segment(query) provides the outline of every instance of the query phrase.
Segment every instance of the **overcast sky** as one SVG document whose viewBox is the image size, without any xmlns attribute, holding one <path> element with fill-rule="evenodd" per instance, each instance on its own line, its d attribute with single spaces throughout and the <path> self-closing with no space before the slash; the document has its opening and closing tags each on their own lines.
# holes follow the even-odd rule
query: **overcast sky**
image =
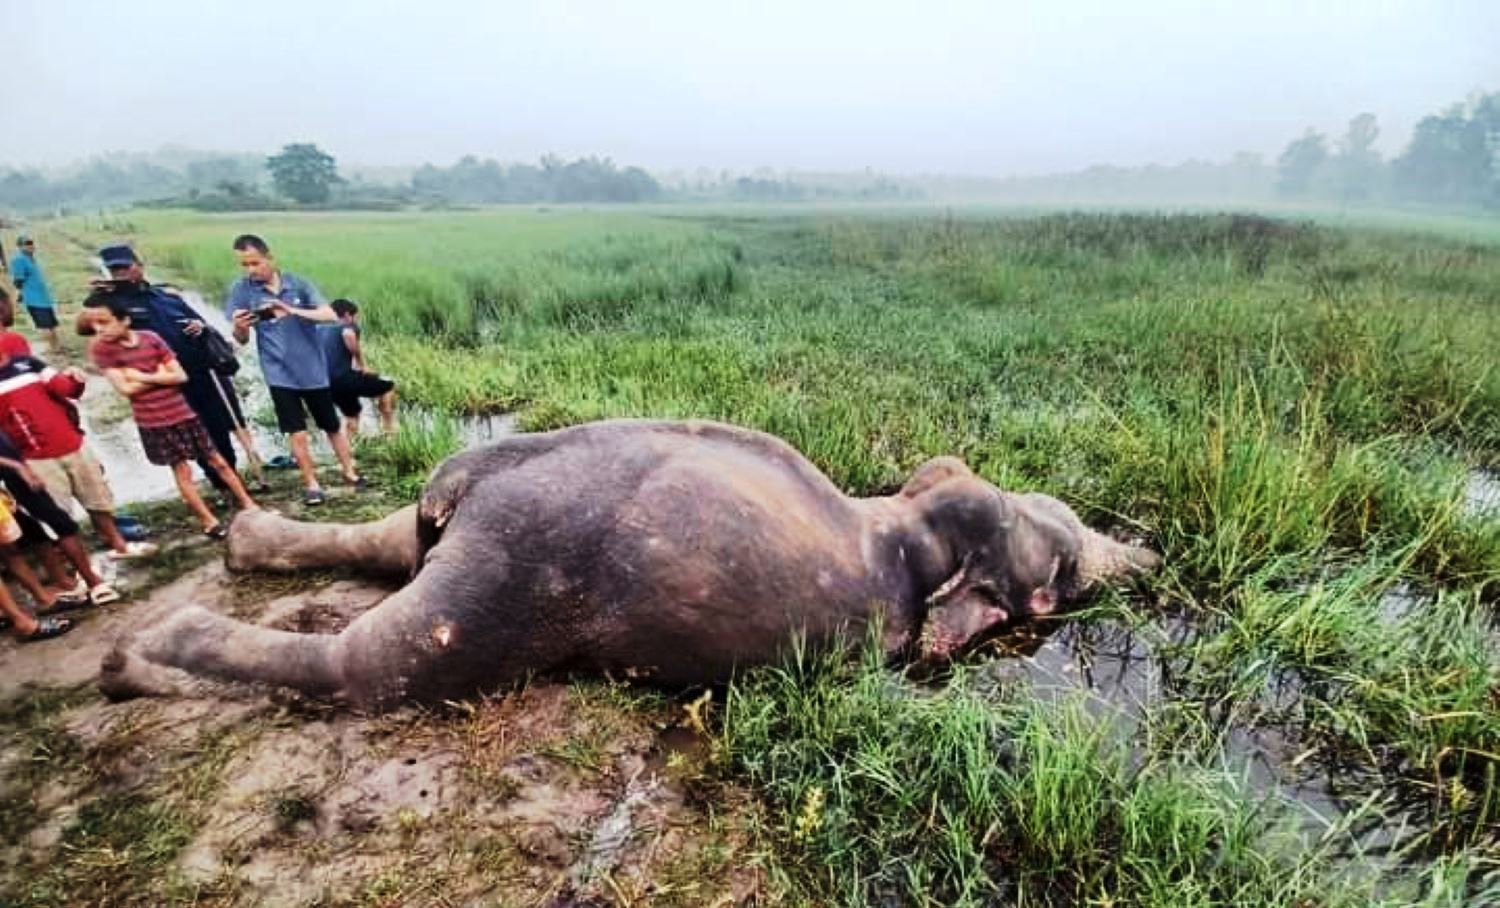
<svg viewBox="0 0 1500 908">
<path fill-rule="evenodd" d="M 371 164 L 448 163 L 465 153 L 511 161 L 595 153 L 653 169 L 760 167 L 1002 175 L 1070 170 L 1094 163 L 1173 163 L 1189 158 L 1224 159 L 1241 148 L 1273 155 L 1310 125 L 1335 135 L 1361 110 L 1377 113 L 1387 154 L 1400 150 L 1417 119 L 1477 90 L 1500 91 L 1500 0 L 1300 2 L 1126 0 L 823 2 L 817 0 L 574 2 L 378 2 L 159 0 L 0 0 L 6 82 L 0 130 L 0 163 L 53 166 L 106 150 L 150 150 L 166 144 L 266 153 L 292 141 L 314 141 L 344 162 Z"/>
</svg>

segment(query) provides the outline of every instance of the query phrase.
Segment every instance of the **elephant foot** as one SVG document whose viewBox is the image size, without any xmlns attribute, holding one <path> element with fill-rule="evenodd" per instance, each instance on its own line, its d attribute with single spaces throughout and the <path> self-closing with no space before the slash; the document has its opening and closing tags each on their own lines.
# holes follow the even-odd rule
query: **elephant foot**
<svg viewBox="0 0 1500 908">
<path fill-rule="evenodd" d="M 121 701 L 142 697 L 183 697 L 196 695 L 202 685 L 182 670 L 152 662 L 118 644 L 102 658 L 98 686 L 101 692 L 110 701 Z"/>
</svg>

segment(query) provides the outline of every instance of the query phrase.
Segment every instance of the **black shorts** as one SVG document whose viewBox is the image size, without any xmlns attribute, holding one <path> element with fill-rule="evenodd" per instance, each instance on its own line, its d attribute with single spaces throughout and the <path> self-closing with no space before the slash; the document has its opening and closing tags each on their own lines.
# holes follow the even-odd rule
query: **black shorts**
<svg viewBox="0 0 1500 908">
<path fill-rule="evenodd" d="M 59 324 L 54 307 L 38 307 L 26 306 L 28 313 L 35 327 L 40 330 L 47 330 L 56 328 Z"/>
<path fill-rule="evenodd" d="M 303 406 L 311 413 L 314 423 L 325 432 L 332 434 L 341 431 L 341 421 L 333 403 L 332 394 L 328 388 L 314 389 L 295 389 L 272 386 L 270 392 L 280 431 L 289 434 L 306 431 L 306 423 Z"/>
<path fill-rule="evenodd" d="M 26 532 L 23 538 L 24 542 L 35 541 L 34 525 L 28 525 L 28 520 L 44 526 L 51 531 L 50 535 L 58 539 L 77 534 L 79 526 L 45 489 L 34 489 L 12 470 L 0 470 L 0 479 L 18 506 L 17 518 Z"/>
<path fill-rule="evenodd" d="M 362 410 L 360 397 L 378 398 L 394 389 L 395 383 L 374 373 L 351 371 L 332 380 L 331 390 L 335 406 L 346 417 L 357 417 Z"/>
</svg>

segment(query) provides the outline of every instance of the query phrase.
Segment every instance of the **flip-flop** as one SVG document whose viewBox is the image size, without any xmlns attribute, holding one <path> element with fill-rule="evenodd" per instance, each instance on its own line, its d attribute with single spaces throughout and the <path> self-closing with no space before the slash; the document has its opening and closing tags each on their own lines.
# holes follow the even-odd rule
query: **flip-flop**
<svg viewBox="0 0 1500 908">
<path fill-rule="evenodd" d="M 227 538 L 228 532 L 228 527 L 221 522 L 203 531 L 203 535 L 215 541 L 221 541 Z"/>
<path fill-rule="evenodd" d="M 51 607 L 44 609 L 37 609 L 35 613 L 38 618 L 45 616 L 75 611 L 91 607 L 97 603 L 92 601 L 86 593 L 83 599 L 70 598 L 66 599 L 58 598 Z"/>
<path fill-rule="evenodd" d="M 39 616 L 37 620 L 37 628 L 32 634 L 18 637 L 20 643 L 31 643 L 60 636 L 71 630 L 74 626 L 70 619 L 47 616 Z"/>
<path fill-rule="evenodd" d="M 90 601 L 95 605 L 105 605 L 120 601 L 121 596 L 114 588 L 107 583 L 101 582 L 89 591 Z"/>
</svg>

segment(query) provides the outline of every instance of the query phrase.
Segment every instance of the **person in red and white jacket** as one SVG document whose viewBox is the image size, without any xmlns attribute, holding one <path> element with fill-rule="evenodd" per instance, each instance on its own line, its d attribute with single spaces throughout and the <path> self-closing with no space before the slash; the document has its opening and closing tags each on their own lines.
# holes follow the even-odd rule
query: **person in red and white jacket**
<svg viewBox="0 0 1500 908">
<path fill-rule="evenodd" d="M 87 447 L 77 422 L 74 401 L 82 395 L 85 385 L 83 373 L 74 368 L 59 371 L 33 356 L 10 356 L 0 350 L 0 429 L 10 438 L 33 471 L 41 477 L 48 491 L 65 510 L 72 498 L 85 508 L 101 540 L 114 558 L 138 558 L 155 554 L 156 545 L 125 541 L 114 522 L 114 498 L 99 462 Z"/>
</svg>

